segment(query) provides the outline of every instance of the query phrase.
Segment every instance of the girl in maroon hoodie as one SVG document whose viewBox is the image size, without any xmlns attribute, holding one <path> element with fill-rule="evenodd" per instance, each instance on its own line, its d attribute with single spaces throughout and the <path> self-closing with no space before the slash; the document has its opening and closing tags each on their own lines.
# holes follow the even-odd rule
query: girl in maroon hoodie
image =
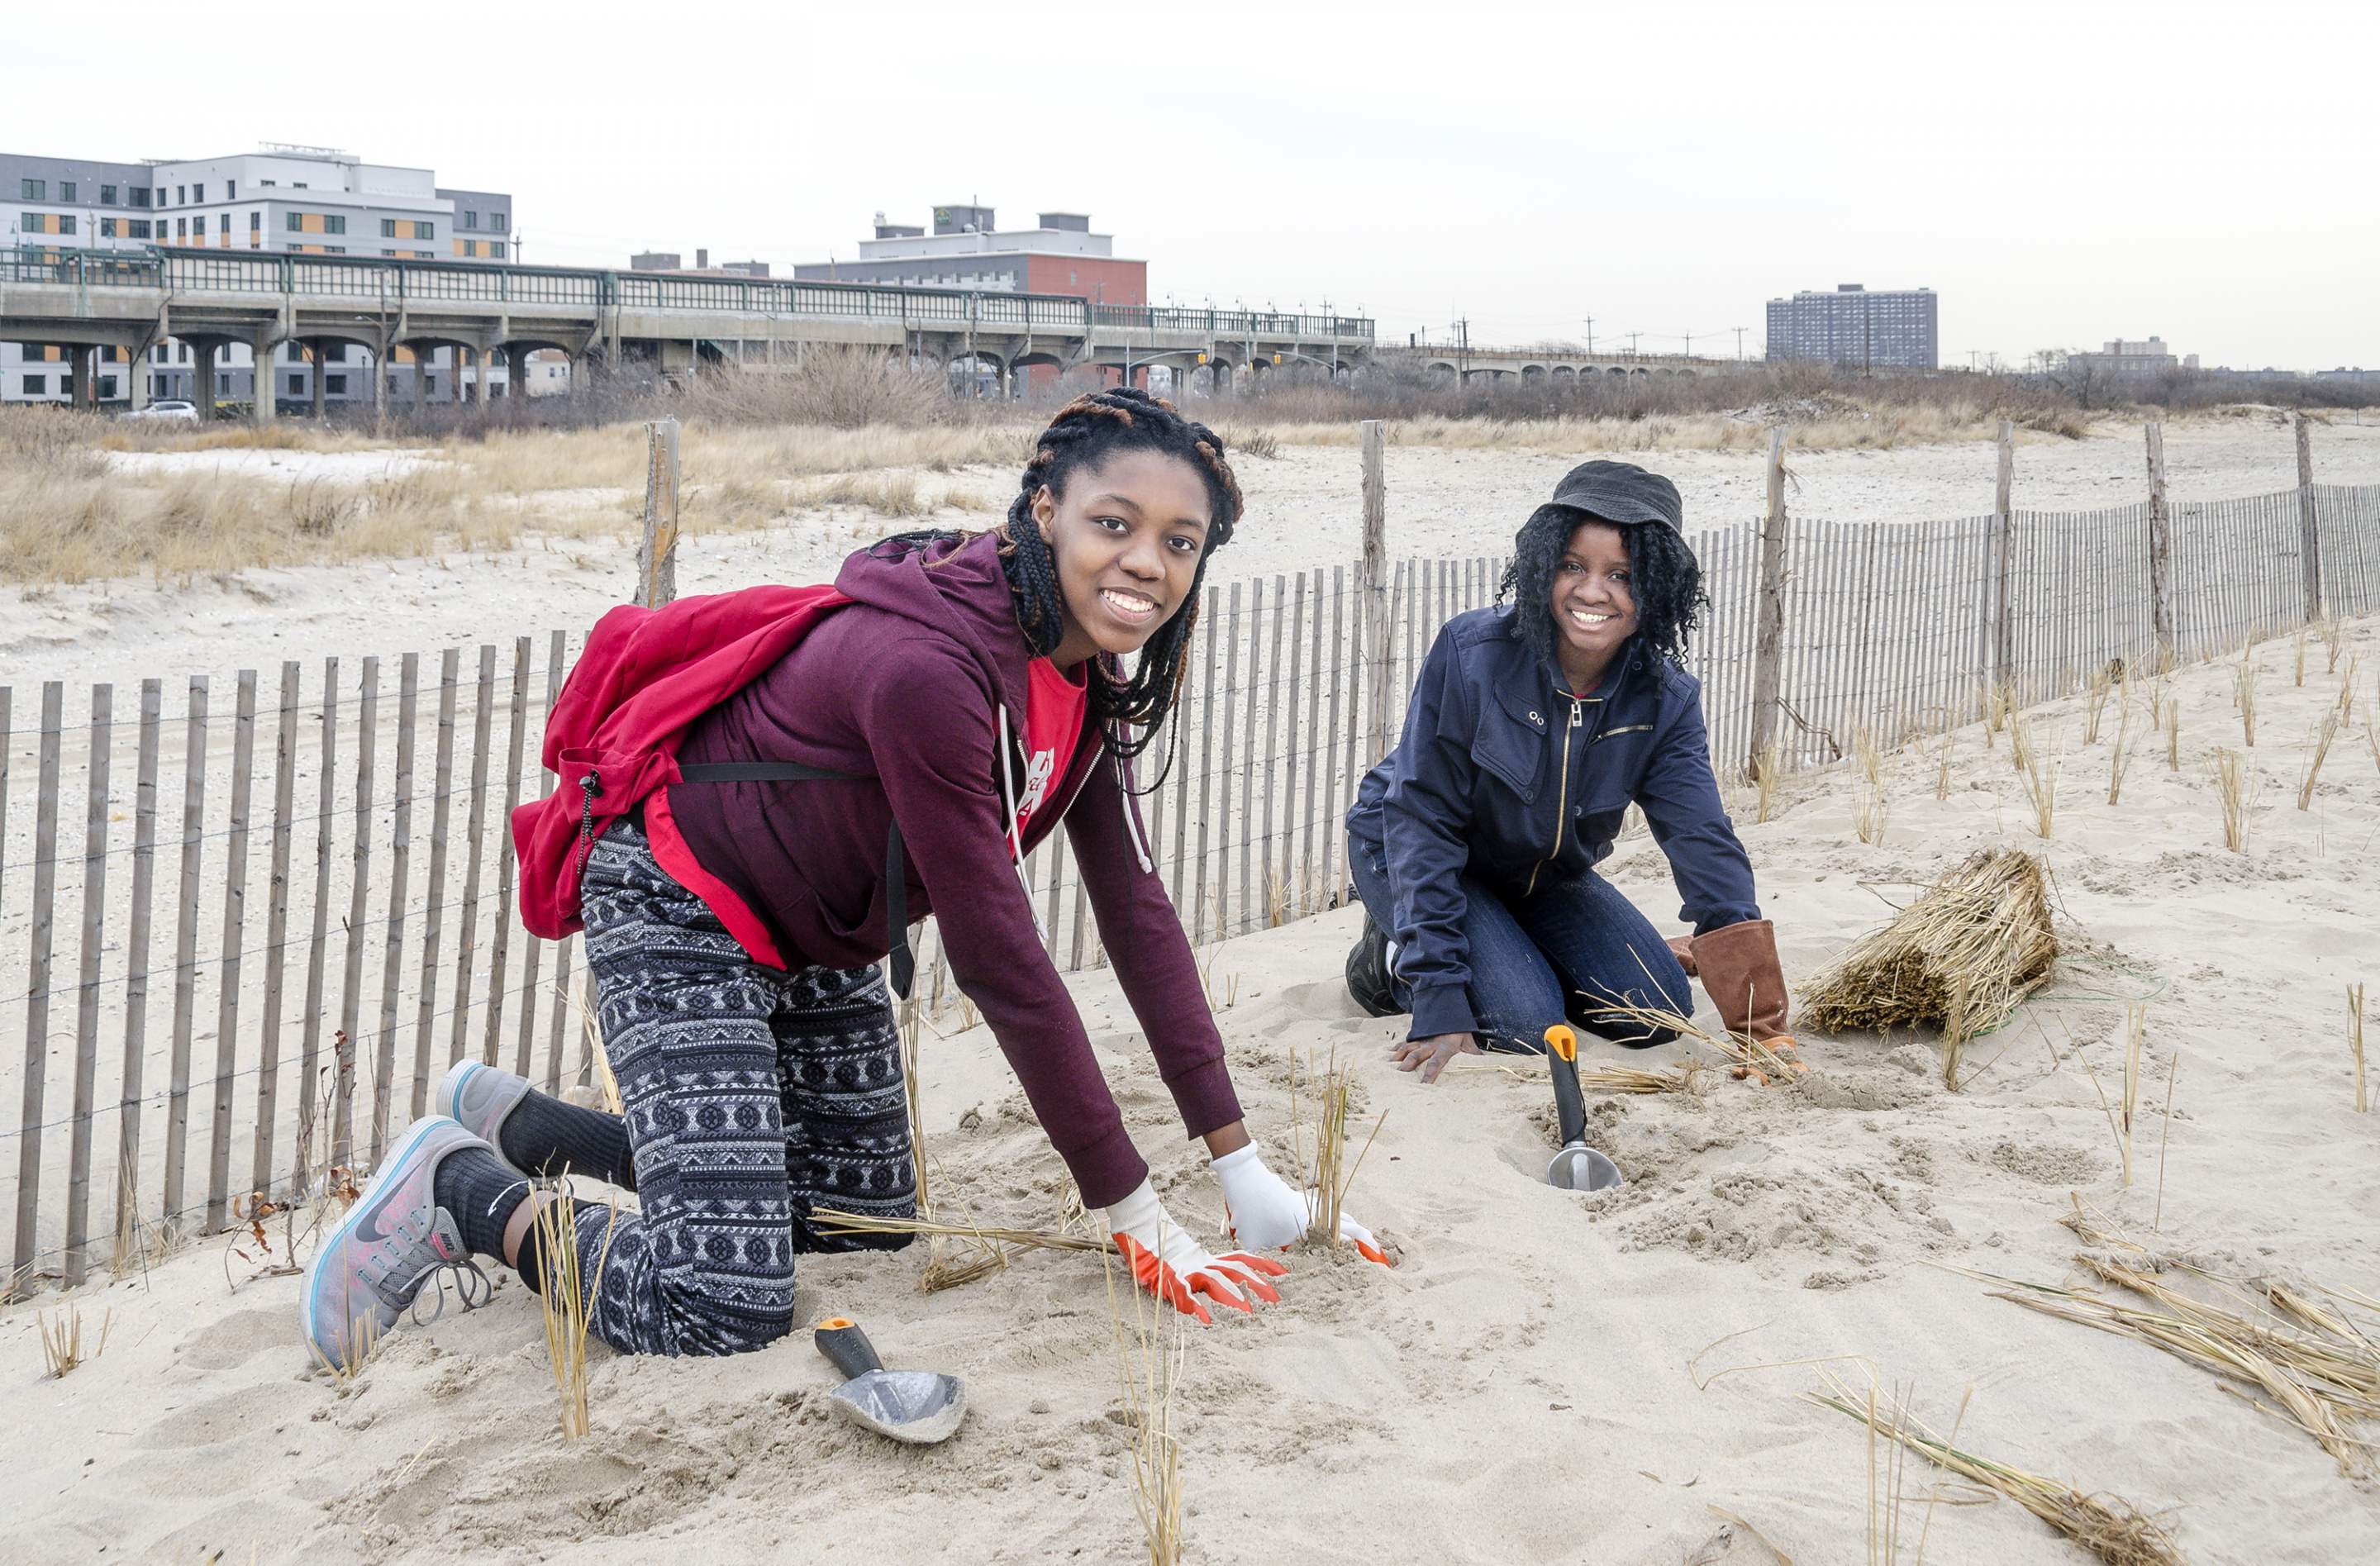
<svg viewBox="0 0 2380 1566">
<path fill-rule="evenodd" d="M 1130 772 L 1181 695 L 1206 560 L 1229 539 L 1243 505 L 1220 438 L 1158 399 L 1127 388 L 1077 398 L 1041 434 L 1003 527 L 985 535 L 907 534 L 851 557 L 834 585 L 847 598 L 780 660 L 696 723 L 677 753 L 685 766 L 793 761 L 837 780 L 686 782 L 652 795 L 589 848 L 580 890 L 600 1020 L 626 1115 L 614 1118 L 550 1099 L 511 1074 L 463 1062 L 309 1271 L 308 1335 L 333 1364 L 348 1357 L 352 1335 L 394 1325 L 432 1270 L 495 1254 L 540 1284 L 528 1175 L 573 1169 L 638 1191 L 641 1211 L 606 1236 L 607 1212 L 581 1211 L 575 1256 L 594 1331 L 620 1351 L 717 1354 L 761 1347 L 790 1329 L 797 1252 L 899 1245 L 901 1239 L 827 1237 L 810 1224 L 812 1206 L 897 1215 L 913 1211 L 911 1155 L 895 1026 L 878 963 L 906 938 L 892 921 L 941 909 L 944 946 L 960 986 L 981 1008 L 1053 1145 L 1145 1287 L 1189 1315 L 1276 1299 L 1271 1258 L 1309 1224 L 1313 1199 L 1273 1175 L 1245 1130 L 1190 946 L 1147 850 Z M 1062 819 L 1104 943 L 1190 1135 L 1205 1139 L 1240 1249 L 1216 1255 L 1169 1218 L 1102 1079 L 1085 1028 L 1038 936 L 1022 861 Z M 884 845 L 897 825 L 902 889 L 892 896 Z M 1349 1220 L 1342 1233 L 1381 1262 L 1369 1233 Z"/>
</svg>

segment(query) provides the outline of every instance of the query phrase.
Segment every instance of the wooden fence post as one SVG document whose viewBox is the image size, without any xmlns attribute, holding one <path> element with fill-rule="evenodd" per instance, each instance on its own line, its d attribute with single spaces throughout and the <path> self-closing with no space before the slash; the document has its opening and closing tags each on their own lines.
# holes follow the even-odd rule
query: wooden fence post
<svg viewBox="0 0 2380 1566">
<path fill-rule="evenodd" d="M 649 465 L 641 540 L 638 554 L 638 602 L 653 609 L 674 601 L 675 594 L 675 550 L 679 534 L 679 422 L 673 418 L 648 423 Z"/>
<path fill-rule="evenodd" d="M 1362 420 L 1363 574 L 1366 678 L 1370 690 L 1366 733 L 1366 758 L 1376 758 L 1386 750 L 1390 693 L 1387 662 L 1390 629 L 1385 549 L 1384 421 L 1378 419 Z"/>
<path fill-rule="evenodd" d="M 1779 698 L 1783 623 L 1783 591 L 1787 516 L 1784 497 L 1784 431 L 1781 425 L 1771 428 L 1767 475 L 1767 504 L 1763 526 L 1753 665 L 1753 704 L 1748 773 L 1756 780 L 1776 734 Z"/>
<path fill-rule="evenodd" d="M 2176 657 L 2170 522 L 2164 456 L 2162 421 L 2153 417 L 2145 423 L 2144 433 L 2150 484 L 2148 550 L 2153 625 L 2158 648 L 2161 669 L 2170 669 Z"/>
<path fill-rule="evenodd" d="M 2322 571 L 2310 441 L 2310 425 L 2302 409 L 2294 417 L 2301 531 L 2301 552 L 2305 600 L 2304 620 L 2310 624 L 2319 620 L 2323 613 Z"/>
<path fill-rule="evenodd" d="M 37 823 L 32 845 L 34 879 L 30 923 L 30 941 L 16 1218 L 11 1280 L 29 1274 L 38 1256 L 36 1243 L 50 1005 L 64 684 L 47 680 L 42 686 L 36 801 Z"/>
<path fill-rule="evenodd" d="M 1998 564 L 1995 605 L 1995 680 L 2005 688 L 2012 684 L 2013 607 L 2012 602 L 2012 563 L 2015 540 L 2012 515 L 2012 490 L 2014 439 L 2012 419 L 1999 420 L 1998 467 L 1995 509 L 1998 538 Z"/>
</svg>

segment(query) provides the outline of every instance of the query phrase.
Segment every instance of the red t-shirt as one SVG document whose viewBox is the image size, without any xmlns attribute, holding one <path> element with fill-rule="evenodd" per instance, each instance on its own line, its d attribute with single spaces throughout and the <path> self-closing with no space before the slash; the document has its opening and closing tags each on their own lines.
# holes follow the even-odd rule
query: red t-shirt
<svg viewBox="0 0 2380 1566">
<path fill-rule="evenodd" d="M 1060 673 L 1048 658 L 1036 658 L 1028 664 L 1028 684 L 1022 747 L 1026 758 L 1026 774 L 1020 786 L 1018 832 L 1021 837 L 1036 810 L 1065 777 L 1081 737 L 1087 703 L 1087 662 L 1078 666 L 1075 678 Z"/>
</svg>

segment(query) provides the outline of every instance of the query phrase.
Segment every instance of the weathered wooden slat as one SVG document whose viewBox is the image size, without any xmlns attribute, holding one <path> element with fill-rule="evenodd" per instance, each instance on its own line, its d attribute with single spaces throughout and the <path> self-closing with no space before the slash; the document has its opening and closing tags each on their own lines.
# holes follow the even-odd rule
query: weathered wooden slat
<svg viewBox="0 0 2380 1566">
<path fill-rule="evenodd" d="M 339 685 L 339 659 L 333 657 L 324 660 L 317 780 L 315 869 L 298 1083 L 299 1132 L 296 1190 L 300 1196 L 311 1191 L 311 1170 L 325 1128 L 317 1123 L 326 1102 L 322 1083 L 318 1079 L 321 1025 L 323 1014 L 332 852 L 336 786 Z"/>
<path fill-rule="evenodd" d="M 29 966 L 19 1161 L 12 1278 L 24 1276 L 35 1264 L 51 998 L 50 986 L 55 909 L 55 868 L 63 716 L 63 682 L 43 682 L 40 724 Z"/>
<path fill-rule="evenodd" d="M 208 682 L 203 675 L 189 680 L 185 728 L 183 836 L 179 872 L 173 1023 L 160 1223 L 179 1229 L 183 1212 L 194 1010 L 208 717 Z"/>
<path fill-rule="evenodd" d="M 520 1009 L 516 1019 L 516 1072 L 526 1079 L 531 1078 L 533 1036 L 538 1014 L 539 982 L 544 942 L 524 932 Z M 559 693 L 559 658 L 549 657 L 547 690 L 544 705 L 538 710 L 537 727 L 542 732 L 546 715 Z M 541 766 L 542 746 L 537 747 L 540 798 L 552 795 L 554 775 Z M 509 819 L 505 830 L 505 842 L 509 844 Z M 508 853 L 505 857 L 509 863 L 514 856 Z"/>
<path fill-rule="evenodd" d="M 1283 771 L 1281 802 L 1281 830 L 1275 856 L 1278 866 L 1276 876 L 1285 918 L 1296 918 L 1303 913 L 1304 891 L 1297 878 L 1295 852 L 1300 819 L 1298 796 L 1300 722 L 1305 686 L 1315 678 L 1306 672 L 1304 656 L 1308 583 L 1305 572 L 1295 575 L 1287 637 L 1290 659 L 1287 682 L 1279 691 L 1279 702 L 1286 710 L 1281 754 Z"/>
<path fill-rule="evenodd" d="M 126 1236 L 138 1229 L 140 1143 L 154 877 L 157 774 L 162 722 L 162 680 L 145 679 L 141 687 L 129 925 L 126 944 L 127 979 L 115 1211 L 113 1233 Z M 0 747 L 6 743 L 5 691 L 0 693 Z M 5 798 L 0 796 L 0 818 L 5 818 Z"/>
<path fill-rule="evenodd" d="M 257 677 L 254 670 L 241 670 L 237 676 L 222 929 L 223 955 L 218 967 L 219 987 L 213 1111 L 210 1128 L 209 1190 L 206 1213 L 207 1232 L 218 1232 L 229 1222 L 229 1163 L 237 1066 L 252 785 Z"/>
<path fill-rule="evenodd" d="M 475 701 L 473 757 L 467 838 L 468 859 L 460 913 L 456 977 L 452 994 L 449 1063 L 461 1061 L 466 1053 L 467 1023 L 472 1000 L 485 833 L 486 795 L 491 760 L 496 649 L 492 644 L 480 647 Z M 506 915 L 501 906 L 496 913 L 500 922 Z"/>
<path fill-rule="evenodd" d="M 356 782 L 353 801 L 353 878 L 346 934 L 339 1036 L 335 1040 L 334 1111 L 331 1163 L 353 1168 L 353 1074 L 360 1042 L 363 962 L 370 884 L 371 827 L 376 783 L 379 658 L 368 655 L 362 662 L 358 728 Z"/>
<path fill-rule="evenodd" d="M 1270 643 L 1261 682 L 1257 685 L 1265 708 L 1262 791 L 1262 836 L 1257 840 L 1257 876 L 1247 883 L 1247 895 L 1254 904 L 1254 925 L 1259 929 L 1273 923 L 1276 898 L 1286 898 L 1287 887 L 1270 885 L 1277 815 L 1276 809 L 1281 710 L 1293 701 L 1295 685 L 1282 683 L 1281 655 L 1284 637 L 1283 613 L 1287 578 L 1279 573 L 1273 578 Z M 1250 816 L 1245 829 L 1251 838 L 1257 838 L 1255 816 Z M 1252 764 L 1248 770 L 1252 779 L 1256 770 Z"/>
<path fill-rule="evenodd" d="M 567 993 L 573 958 L 574 938 L 566 936 L 555 945 L 552 1002 L 550 1007 L 545 1088 L 549 1094 L 558 1094 L 568 1018 Z M 551 633 L 549 646 L 549 674 L 546 710 L 548 721 L 564 686 L 567 657 L 567 635 L 559 629 Z M 557 774 L 547 771 L 541 797 L 550 796 L 559 781 Z"/>
<path fill-rule="evenodd" d="M 410 1114 L 416 1120 L 426 1112 L 428 1089 L 433 1072 L 434 1021 L 445 901 L 447 856 L 453 798 L 453 767 L 460 677 L 460 649 L 449 647 L 441 655 L 433 767 L 433 794 L 420 961 L 419 968 Z"/>
<path fill-rule="evenodd" d="M 269 1195 L 273 1187 L 273 1154 L 277 1132 L 289 877 L 292 853 L 298 721 L 301 681 L 300 664 L 285 661 L 283 665 L 277 717 L 264 980 L 256 1124 L 254 1130 L 249 1189 Z"/>
<path fill-rule="evenodd" d="M 80 1285 L 85 1274 L 97 1056 L 101 974 L 105 941 L 107 845 L 109 835 L 109 784 L 113 743 L 113 686 L 103 683 L 92 686 L 86 772 L 86 825 L 75 1055 L 65 1233 L 64 1281 L 68 1289 Z"/>
<path fill-rule="evenodd" d="M 1207 627 L 1201 680 L 1201 740 L 1198 779 L 1199 802 L 1196 858 L 1187 873 L 1194 941 L 1202 938 L 1206 929 L 1210 870 L 1208 857 L 1212 822 L 1212 809 L 1215 715 L 1220 693 L 1216 684 L 1217 639 L 1214 632 L 1220 623 L 1218 608 L 1221 589 L 1209 587 L 1201 623 Z M 1182 890 L 1177 883 L 1175 897 L 1177 908 L 1181 906 Z"/>
<path fill-rule="evenodd" d="M 525 754 L 528 692 L 532 655 L 531 637 L 516 637 L 510 706 L 504 813 L 497 834 L 498 889 L 492 917 L 494 935 L 491 958 L 487 1012 L 481 1058 L 485 1064 L 494 1065 L 501 1038 L 511 933 L 515 919 L 512 903 L 515 859 L 509 849 L 509 821 L 519 803 Z"/>
<path fill-rule="evenodd" d="M 382 949 L 382 987 L 372 1055 L 372 1163 L 379 1167 L 391 1133 L 391 1110 L 398 1090 L 395 1070 L 396 1029 L 407 917 L 419 680 L 419 654 L 409 652 L 401 655 L 390 846 L 391 865 Z M 410 1091 L 421 1091 L 418 1081 Z"/>
<path fill-rule="evenodd" d="M 1321 883 L 1326 906 L 1336 906 L 1339 888 L 1335 869 L 1335 850 L 1342 836 L 1341 813 L 1353 800 L 1358 780 L 1354 771 L 1357 737 L 1365 707 L 1363 693 L 1369 688 L 1363 647 L 1362 615 L 1351 615 L 1345 566 L 1334 566 L 1331 571 L 1330 638 L 1340 662 L 1339 674 L 1330 683 L 1329 726 L 1322 735 L 1327 819 L 1322 824 Z M 1333 766 L 1341 722 L 1342 692 L 1346 702 L 1344 761 Z"/>
<path fill-rule="evenodd" d="M 1260 577 L 1250 582 L 1252 605 L 1247 637 L 1248 674 L 1234 696 L 1241 707 L 1244 730 L 1240 769 L 1240 805 L 1234 826 L 1240 850 L 1240 916 L 1236 923 L 1227 921 L 1225 928 L 1237 932 L 1253 928 L 1261 889 L 1254 884 L 1252 860 L 1257 818 L 1254 807 L 1254 790 L 1258 763 L 1256 747 L 1258 709 L 1266 706 L 1268 670 L 1263 658 L 1263 631 L 1266 604 L 1264 581 Z"/>
<path fill-rule="evenodd" d="M 1242 619 L 1240 609 L 1244 583 L 1234 581 L 1229 587 L 1225 676 L 1221 692 L 1223 742 L 1219 781 L 1219 792 L 1221 816 L 1215 864 L 1206 872 L 1212 876 L 1216 908 L 1214 928 L 1219 940 L 1232 933 L 1230 893 L 1231 848 L 1235 829 L 1232 803 L 1233 731 L 1238 727 L 1239 706 L 1245 698 L 1239 679 Z"/>
<path fill-rule="evenodd" d="M 1309 912 L 1330 907 L 1326 873 L 1320 882 L 1315 880 L 1315 841 L 1318 798 L 1325 809 L 1335 796 L 1329 783 L 1336 730 L 1322 727 L 1321 692 L 1326 682 L 1336 691 L 1344 672 L 1326 669 L 1324 626 L 1327 609 L 1323 570 L 1317 566 L 1312 574 L 1312 637 L 1305 689 L 1307 748 L 1305 793 L 1300 818 L 1303 826 L 1297 881 L 1305 894 Z"/>
</svg>

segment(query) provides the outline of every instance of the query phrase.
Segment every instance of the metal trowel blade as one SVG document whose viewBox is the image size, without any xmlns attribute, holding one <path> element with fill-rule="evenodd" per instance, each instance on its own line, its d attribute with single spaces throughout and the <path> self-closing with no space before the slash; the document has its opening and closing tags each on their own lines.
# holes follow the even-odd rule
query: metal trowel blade
<svg viewBox="0 0 2380 1566">
<path fill-rule="evenodd" d="M 1593 1191 L 1617 1187 L 1624 1184 L 1624 1178 L 1615 1163 L 1606 1155 L 1582 1143 L 1570 1143 L 1559 1151 L 1549 1165 L 1547 1177 L 1548 1184 L 1557 1187 L 1581 1191 Z"/>
<path fill-rule="evenodd" d="M 831 1395 L 837 1411 L 865 1427 L 892 1439 L 917 1444 L 935 1444 L 955 1432 L 964 1419 L 966 1404 L 964 1384 L 955 1377 L 929 1371 L 880 1369 L 868 1372 L 847 1382 Z"/>
</svg>

